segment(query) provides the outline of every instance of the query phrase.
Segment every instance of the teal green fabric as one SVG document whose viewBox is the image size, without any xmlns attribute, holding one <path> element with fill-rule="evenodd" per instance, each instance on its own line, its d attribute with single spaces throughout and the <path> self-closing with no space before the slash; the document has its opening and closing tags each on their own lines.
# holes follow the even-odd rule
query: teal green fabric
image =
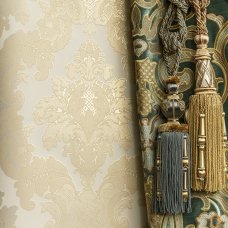
<svg viewBox="0 0 228 228">
<path fill-rule="evenodd" d="M 137 90 L 137 100 L 138 114 L 141 136 L 142 151 L 144 174 L 144 184 L 148 215 L 149 227 L 228 227 L 228 191 L 224 190 L 213 194 L 208 194 L 204 192 L 193 192 L 192 205 L 192 213 L 174 216 L 160 215 L 154 215 L 151 211 L 152 195 L 154 183 L 154 169 L 155 150 L 157 134 L 157 127 L 165 121 L 160 111 L 160 105 L 165 96 L 165 80 L 167 77 L 167 71 L 162 56 L 162 49 L 158 34 L 161 21 L 166 11 L 168 4 L 168 0 L 158 0 L 154 1 L 140 0 L 133 0 L 131 7 L 132 34 L 135 60 L 135 70 Z M 218 91 L 222 97 L 226 114 L 226 124 L 228 127 L 228 33 L 228 0 L 212 0 L 208 8 L 207 25 L 209 32 L 209 50 L 212 56 L 212 64 L 216 74 Z M 186 46 L 183 50 L 178 76 L 180 77 L 180 93 L 188 106 L 189 95 L 193 94 L 194 84 L 194 75 L 195 67 L 194 56 L 196 47 L 193 38 L 196 34 L 195 17 L 191 10 L 187 15 L 188 35 Z"/>
</svg>

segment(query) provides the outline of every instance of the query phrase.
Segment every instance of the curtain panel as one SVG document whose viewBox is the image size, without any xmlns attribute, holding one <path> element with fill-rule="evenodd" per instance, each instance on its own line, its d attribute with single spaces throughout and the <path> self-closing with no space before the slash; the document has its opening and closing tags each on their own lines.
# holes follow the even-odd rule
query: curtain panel
<svg viewBox="0 0 228 228">
<path fill-rule="evenodd" d="M 132 31 L 135 65 L 137 104 L 137 112 L 139 121 L 144 175 L 144 186 L 149 227 L 179 227 L 224 227 L 228 226 L 228 192 L 226 189 L 215 193 L 197 192 L 192 192 L 192 212 L 188 214 L 169 215 L 155 214 L 152 213 L 152 203 L 154 195 L 153 191 L 155 179 L 154 171 L 155 163 L 155 155 L 158 126 L 165 121 L 160 109 L 161 102 L 165 99 L 166 95 L 165 90 L 165 81 L 168 76 L 163 58 L 161 42 L 158 35 L 160 26 L 166 12 L 169 2 L 165 0 L 156 0 L 152 1 L 140 0 L 134 0 L 131 5 L 131 15 Z M 227 83 L 228 75 L 228 1 L 224 0 L 218 1 L 212 0 L 208 8 L 207 17 L 207 25 L 209 32 L 209 51 L 212 57 L 212 64 L 216 77 L 216 85 L 223 101 L 224 112 L 228 113 L 228 100 L 227 102 L 228 90 Z M 196 22 L 193 11 L 191 9 L 187 15 L 186 21 L 188 32 L 187 39 L 182 51 L 182 55 L 178 75 L 180 79 L 180 95 L 188 106 L 189 97 L 193 94 L 195 85 L 195 64 L 194 57 L 196 50 L 196 46 L 193 39 L 196 34 Z M 228 123 L 228 116 L 226 116 L 225 122 Z M 226 178 L 226 187 L 227 185 L 227 176 Z"/>
</svg>

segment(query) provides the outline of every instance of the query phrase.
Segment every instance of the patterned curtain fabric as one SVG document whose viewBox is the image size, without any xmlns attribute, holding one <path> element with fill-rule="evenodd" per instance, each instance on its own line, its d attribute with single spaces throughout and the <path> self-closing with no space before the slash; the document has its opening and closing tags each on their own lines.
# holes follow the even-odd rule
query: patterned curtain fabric
<svg viewBox="0 0 228 228">
<path fill-rule="evenodd" d="M 135 68 L 137 91 L 137 100 L 139 123 L 140 127 L 144 174 L 144 185 L 147 208 L 148 220 L 150 227 L 228 227 L 228 191 L 224 190 L 213 194 L 208 194 L 204 192 L 193 192 L 192 197 L 192 213 L 174 216 L 162 215 L 156 215 L 151 213 L 151 207 L 153 194 L 154 172 L 155 149 L 157 132 L 157 127 L 165 121 L 160 111 L 159 105 L 165 97 L 165 80 L 167 76 L 166 68 L 162 56 L 162 49 L 158 34 L 161 21 L 167 9 L 168 0 L 158 0 L 154 1 L 138 0 L 134 0 L 131 6 L 131 15 L 133 42 L 135 61 Z M 207 21 L 207 25 L 209 32 L 209 50 L 212 56 L 212 63 L 216 76 L 217 87 L 224 104 L 224 111 L 228 113 L 228 100 L 227 102 L 228 90 L 227 83 L 228 75 L 228 0 L 222 0 L 218 1 L 212 0 L 208 8 Z M 192 11 L 187 15 L 188 35 L 186 45 L 183 50 L 178 76 L 180 77 L 180 92 L 187 105 L 190 94 L 193 94 L 194 84 L 194 75 L 195 69 L 194 56 L 196 48 L 193 39 L 196 33 L 195 17 Z M 228 115 L 226 117 L 226 124 L 228 127 Z"/>
</svg>

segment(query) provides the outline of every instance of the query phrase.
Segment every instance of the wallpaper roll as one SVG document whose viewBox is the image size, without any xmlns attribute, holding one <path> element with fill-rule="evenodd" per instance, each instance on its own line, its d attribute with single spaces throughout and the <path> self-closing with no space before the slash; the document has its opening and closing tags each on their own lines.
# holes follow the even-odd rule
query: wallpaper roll
<svg viewBox="0 0 228 228">
<path fill-rule="evenodd" d="M 228 225 L 228 193 L 227 188 L 214 194 L 203 192 L 192 192 L 192 213 L 188 214 L 181 214 L 173 216 L 154 214 L 151 212 L 154 187 L 155 148 L 156 144 L 158 126 L 165 121 L 160 109 L 160 105 L 165 98 L 165 81 L 168 76 L 162 56 L 162 46 L 160 42 L 158 33 L 161 22 L 167 9 L 168 1 L 156 1 L 134 0 L 131 6 L 131 14 L 132 32 L 135 63 L 135 73 L 137 89 L 136 93 L 137 99 L 137 111 L 141 136 L 141 144 L 143 161 L 145 198 L 146 198 L 148 222 L 150 227 L 204 227 L 206 223 L 210 227 L 215 225 L 220 226 Z M 212 56 L 212 64 L 216 77 L 216 85 L 221 96 L 224 108 L 224 112 L 228 113 L 228 101 L 227 103 L 228 91 L 227 85 L 228 77 L 228 47 L 227 43 L 228 19 L 228 2 L 225 0 L 218 1 L 212 0 L 207 12 L 209 35 L 209 51 Z M 195 64 L 194 60 L 195 50 L 195 45 L 193 39 L 196 33 L 196 24 L 193 11 L 187 14 L 186 22 L 188 27 L 188 33 L 186 45 L 183 49 L 182 58 L 178 75 L 180 78 L 180 92 L 188 106 L 189 95 L 193 94 L 195 75 L 194 77 Z M 228 120 L 226 117 L 225 121 L 227 124 Z M 227 173 L 226 175 L 226 184 L 227 182 Z"/>
</svg>

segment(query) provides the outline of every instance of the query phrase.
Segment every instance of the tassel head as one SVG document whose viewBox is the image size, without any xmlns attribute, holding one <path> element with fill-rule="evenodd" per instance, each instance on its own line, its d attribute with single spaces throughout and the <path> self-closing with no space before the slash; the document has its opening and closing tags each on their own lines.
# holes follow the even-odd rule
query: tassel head
<svg viewBox="0 0 228 228">
<path fill-rule="evenodd" d="M 176 82 L 179 82 L 179 79 L 176 77 L 169 77 L 167 81 L 167 90 L 168 94 L 167 99 L 166 99 L 162 102 L 161 109 L 163 114 L 169 122 L 170 121 L 174 122 L 176 121 L 184 114 L 185 108 L 185 104 L 180 98 L 178 94 L 179 84 Z"/>
</svg>

